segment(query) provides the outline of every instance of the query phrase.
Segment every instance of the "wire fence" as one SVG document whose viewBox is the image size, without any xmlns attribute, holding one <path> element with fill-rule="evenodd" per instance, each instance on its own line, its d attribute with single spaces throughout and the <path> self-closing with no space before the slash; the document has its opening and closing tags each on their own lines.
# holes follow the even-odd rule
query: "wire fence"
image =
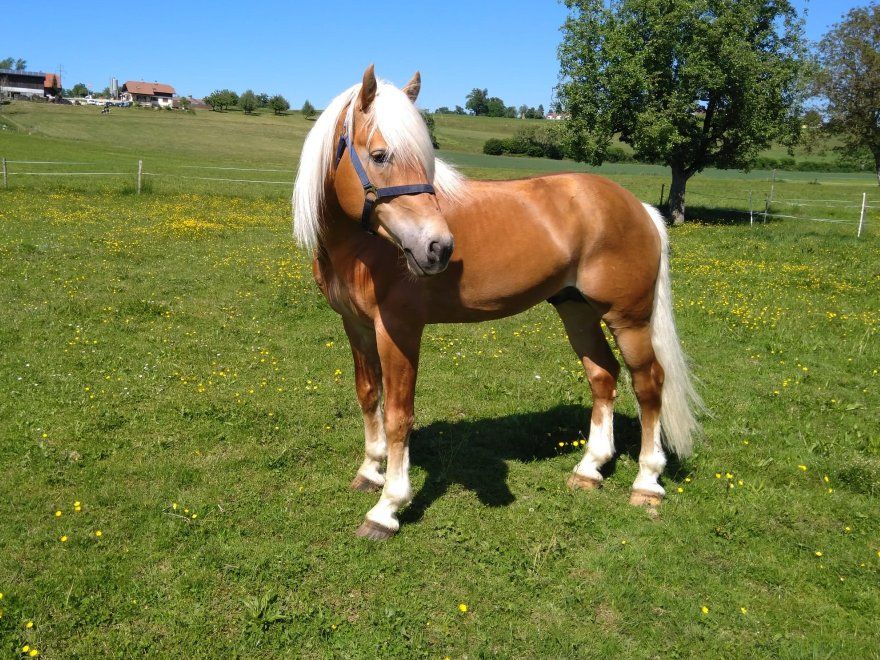
<svg viewBox="0 0 880 660">
<path fill-rule="evenodd" d="M 171 166 L 186 173 L 167 171 L 145 171 L 143 160 L 137 161 L 137 168 L 108 171 L 50 171 L 35 169 L 31 166 L 52 166 L 56 170 L 73 166 L 106 167 L 107 163 L 80 161 L 16 160 L 1 158 L 0 165 L 3 187 L 8 189 L 10 177 L 113 177 L 128 178 L 135 186 L 137 194 L 141 194 L 144 182 L 149 179 L 158 179 L 229 183 L 264 186 L 285 186 L 292 190 L 294 169 L 284 168 L 263 168 L 227 165 L 209 165 L 197 164 Z M 860 199 L 837 199 L 781 198 L 776 193 L 776 173 L 774 170 L 767 193 L 757 193 L 752 189 L 740 196 L 710 194 L 691 189 L 686 195 L 711 200 L 713 212 L 747 216 L 752 227 L 756 222 L 765 223 L 771 218 L 855 226 L 857 236 L 861 237 L 868 223 L 875 221 L 869 218 L 869 211 L 880 209 L 880 200 L 871 199 L 863 192 Z M 286 180 L 267 178 L 251 178 L 244 175 L 233 176 L 201 176 L 196 171 L 215 172 L 239 172 L 290 175 Z M 826 210 L 815 215 L 794 213 L 797 209 Z M 736 205 L 717 206 L 718 202 L 732 202 Z M 663 206 L 664 185 L 660 194 L 660 205 Z M 825 217 L 840 214 L 850 217 Z M 748 179 L 749 184 L 755 184 L 755 179 Z"/>
</svg>

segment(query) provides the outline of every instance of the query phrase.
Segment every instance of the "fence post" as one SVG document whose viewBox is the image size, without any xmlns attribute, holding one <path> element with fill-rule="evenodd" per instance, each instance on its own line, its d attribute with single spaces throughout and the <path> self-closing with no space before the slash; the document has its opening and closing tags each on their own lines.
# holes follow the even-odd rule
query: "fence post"
<svg viewBox="0 0 880 660">
<path fill-rule="evenodd" d="M 8 188 L 7 167 L 7 162 L 5 156 L 2 159 L 2 175 L 4 188 Z"/>
<path fill-rule="evenodd" d="M 142 174 L 143 170 L 142 165 L 142 160 L 138 161 L 137 184 L 137 194 L 139 195 L 141 194 L 142 180 Z"/>
<path fill-rule="evenodd" d="M 662 209 L 665 190 L 665 183 L 661 184 L 661 189 L 659 202 L 658 207 Z"/>
<path fill-rule="evenodd" d="M 867 193 L 863 192 L 863 197 L 861 207 L 860 218 L 857 233 L 857 238 L 860 238 L 863 228 L 866 209 L 866 194 Z"/>
<path fill-rule="evenodd" d="M 752 192 L 750 189 L 749 194 L 749 210 L 750 222 L 750 226 L 753 226 L 754 222 L 753 221 L 753 209 L 752 196 Z"/>
</svg>

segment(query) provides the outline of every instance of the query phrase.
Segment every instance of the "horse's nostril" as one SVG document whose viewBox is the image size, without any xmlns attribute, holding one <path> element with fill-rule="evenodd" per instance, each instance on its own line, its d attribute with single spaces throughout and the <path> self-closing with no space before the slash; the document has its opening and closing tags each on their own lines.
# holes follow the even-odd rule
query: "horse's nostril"
<svg viewBox="0 0 880 660">
<path fill-rule="evenodd" d="M 453 249 L 453 244 L 451 241 L 442 246 L 441 255 L 441 261 L 448 262 L 451 256 Z"/>
</svg>

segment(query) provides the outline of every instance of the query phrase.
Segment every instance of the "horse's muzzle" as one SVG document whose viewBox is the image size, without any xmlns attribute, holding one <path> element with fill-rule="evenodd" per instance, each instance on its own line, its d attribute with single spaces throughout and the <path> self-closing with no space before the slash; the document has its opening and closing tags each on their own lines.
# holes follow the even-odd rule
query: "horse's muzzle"
<svg viewBox="0 0 880 660">
<path fill-rule="evenodd" d="M 421 242 L 421 246 L 413 248 L 403 247 L 410 270 L 417 276 L 429 276 L 438 274 L 444 271 L 447 267 L 454 249 L 454 241 L 452 235 L 448 235 L 435 237 Z"/>
</svg>

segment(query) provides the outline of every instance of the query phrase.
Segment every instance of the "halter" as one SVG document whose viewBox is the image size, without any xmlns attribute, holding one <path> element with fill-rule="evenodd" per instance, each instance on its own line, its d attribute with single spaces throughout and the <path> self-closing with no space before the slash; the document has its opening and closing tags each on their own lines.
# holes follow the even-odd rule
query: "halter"
<svg viewBox="0 0 880 660">
<path fill-rule="evenodd" d="M 334 169 L 338 168 L 339 163 L 347 147 L 352 163 L 364 190 L 365 198 L 360 222 L 363 229 L 371 234 L 375 234 L 371 227 L 370 219 L 374 208 L 381 200 L 406 195 L 426 194 L 436 195 L 434 187 L 428 183 L 411 184 L 379 188 L 372 184 L 352 143 L 349 129 L 348 120 L 345 120 L 336 151 Z"/>
</svg>

